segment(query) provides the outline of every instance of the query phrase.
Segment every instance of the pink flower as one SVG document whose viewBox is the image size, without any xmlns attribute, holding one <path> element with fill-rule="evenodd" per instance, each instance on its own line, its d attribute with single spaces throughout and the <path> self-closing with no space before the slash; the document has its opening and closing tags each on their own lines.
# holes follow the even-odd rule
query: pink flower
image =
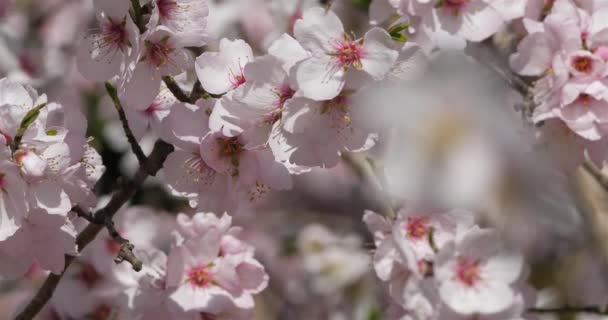
<svg viewBox="0 0 608 320">
<path fill-rule="evenodd" d="M 521 276 L 523 265 L 523 259 L 521 255 L 509 251 L 504 248 L 496 232 L 492 230 L 482 229 L 473 229 L 466 234 L 453 246 L 448 246 L 439 252 L 436 259 L 435 277 L 438 284 L 440 297 L 447 306 L 458 313 L 469 315 L 474 313 L 489 314 L 503 311 L 513 304 L 515 295 L 512 285 Z"/>
<path fill-rule="evenodd" d="M 139 31 L 133 22 L 128 12 L 129 7 L 129 3 L 122 1 L 112 1 L 96 0 L 94 3 L 97 14 L 99 27 L 98 31 L 89 35 L 83 39 L 81 44 L 78 49 L 76 62 L 80 73 L 86 78 L 92 81 L 104 81 L 120 73 L 122 67 L 126 66 L 133 54 L 139 38 Z"/>
<path fill-rule="evenodd" d="M 27 186 L 20 177 L 17 165 L 6 159 L 0 158 L 0 190 L 3 192 L 0 192 L 0 241 L 4 240 L 13 235 L 22 224 L 23 220 L 26 216 L 28 211 L 28 206 L 26 198 L 27 192 Z M 5 147 L 0 145 L 0 149 Z"/>
<path fill-rule="evenodd" d="M 326 101 L 317 101 L 302 97 L 295 97 L 286 102 L 283 110 L 282 121 L 283 134 L 285 139 L 284 144 L 290 147 L 289 160 L 296 165 L 309 166 L 334 167 L 337 163 L 342 151 L 354 152 L 367 150 L 375 144 L 376 135 L 369 132 L 359 120 L 362 110 L 365 106 L 359 103 L 361 99 L 360 92 L 353 93 L 345 91 L 334 98 Z"/>
<path fill-rule="evenodd" d="M 236 210 L 241 202 L 232 177 L 212 168 L 203 157 L 200 146 L 201 140 L 210 132 L 208 127 L 209 117 L 215 100 L 199 100 L 196 105 L 186 104 L 178 104 L 173 107 L 169 115 L 162 120 L 162 135 L 178 149 L 169 155 L 165 163 L 163 171 L 165 180 L 172 192 L 178 195 L 186 197 L 190 200 L 192 205 L 198 205 L 200 209 L 222 212 Z"/>
<path fill-rule="evenodd" d="M 244 71 L 245 66 L 253 59 L 253 53 L 251 48 L 244 40 L 236 40 L 232 41 L 224 38 L 219 42 L 219 52 L 205 52 L 196 59 L 195 68 L 196 73 L 204 89 L 211 94 L 222 94 L 238 87 L 246 82 Z"/>
<path fill-rule="evenodd" d="M 172 250 L 168 258 L 166 282 L 167 288 L 174 289 L 169 298 L 185 311 L 194 311 L 215 314 L 220 314 L 231 309 L 241 309 L 248 310 L 252 308 L 254 303 L 252 295 L 258 293 L 266 287 L 268 278 L 263 268 L 253 257 L 253 249 L 234 236 L 236 230 L 232 228 L 224 231 L 210 226 L 209 228 L 198 229 L 192 236 L 185 239 Z M 195 217 L 204 214 L 199 212 Z"/>
<path fill-rule="evenodd" d="M 170 113 L 170 109 L 178 102 L 172 93 L 162 84 L 160 91 L 156 97 L 148 107 L 142 110 L 139 109 L 135 110 L 128 107 L 124 110 L 128 120 L 130 128 L 136 138 L 140 140 L 149 129 L 162 137 L 164 133 L 161 124 L 162 120 Z"/>
<path fill-rule="evenodd" d="M 300 62 L 292 75 L 298 86 L 298 92 L 303 96 L 317 101 L 332 99 L 339 95 L 349 75 L 356 76 L 357 73 L 363 72 L 375 80 L 381 80 L 390 69 L 397 58 L 398 52 L 392 48 L 392 41 L 387 32 L 379 28 L 373 28 L 361 39 L 354 39 L 346 33 L 340 20 L 332 11 L 327 11 L 322 8 L 316 7 L 305 11 L 302 19 L 297 21 L 294 28 L 294 36 L 306 50 L 310 52 L 311 57 Z"/>
<path fill-rule="evenodd" d="M 248 148 L 248 137 L 243 135 L 233 136 L 226 136 L 219 132 L 210 132 L 202 138 L 200 146 L 200 153 L 206 164 L 214 170 L 224 175 L 232 177 L 242 187 L 246 190 L 248 198 L 252 201 L 263 197 L 272 189 L 282 190 L 291 188 L 292 183 L 290 174 L 284 165 L 276 161 L 269 147 L 252 148 Z"/>
<path fill-rule="evenodd" d="M 127 66 L 120 76 L 119 85 L 119 93 L 123 106 L 137 110 L 143 110 L 147 109 L 159 93 L 162 76 L 171 76 L 176 75 L 182 72 L 190 66 L 192 57 L 184 48 L 184 45 L 173 31 L 167 27 L 161 25 L 147 30 L 141 37 L 138 44 L 138 49 L 135 60 Z"/>
<path fill-rule="evenodd" d="M 407 264 L 413 272 L 419 275 L 424 276 L 428 264 L 434 261 L 437 251 L 441 249 L 470 228 L 473 224 L 473 216 L 471 212 L 455 210 L 444 213 L 418 213 L 414 210 L 405 210 L 401 209 L 398 214 L 399 216 L 393 225 L 392 236 L 395 243 L 400 253 Z"/>
<path fill-rule="evenodd" d="M 207 19 L 209 12 L 207 0 L 155 0 L 155 5 L 153 11 L 153 15 L 158 15 L 158 17 L 153 17 L 152 19 L 158 18 L 161 24 L 168 27 L 175 35 L 183 46 L 199 47 L 203 45 L 208 37 L 206 33 Z"/>
<path fill-rule="evenodd" d="M 228 135 L 235 131 L 242 133 L 248 137 L 248 148 L 263 146 L 268 144 L 269 139 L 281 134 L 281 123 L 283 108 L 286 102 L 292 98 L 295 92 L 290 85 L 287 73 L 283 69 L 281 62 L 275 57 L 269 55 L 257 58 L 246 66 L 244 75 L 248 80 L 245 84 L 236 89 L 230 94 L 223 97 L 216 105 L 210 119 L 210 128 L 223 131 Z"/>
<path fill-rule="evenodd" d="M 18 277 L 23 275 L 34 262 L 37 262 L 42 269 L 49 270 L 57 275 L 62 272 L 64 268 L 65 254 L 76 255 L 77 253 L 75 241 L 76 237 L 76 230 L 70 221 L 65 217 L 54 215 L 50 215 L 41 210 L 33 210 L 23 221 L 21 226 L 14 235 L 5 240 L 0 242 L 0 252 L 2 262 L 0 268 L 0 274 L 4 277 Z"/>
</svg>

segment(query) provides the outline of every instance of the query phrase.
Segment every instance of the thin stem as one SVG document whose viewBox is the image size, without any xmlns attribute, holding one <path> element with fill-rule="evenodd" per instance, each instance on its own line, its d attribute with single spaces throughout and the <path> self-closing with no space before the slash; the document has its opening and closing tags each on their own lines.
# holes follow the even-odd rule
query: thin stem
<svg viewBox="0 0 608 320">
<path fill-rule="evenodd" d="M 140 5 L 139 0 L 131 0 L 131 5 L 133 9 L 133 19 L 141 34 L 145 32 L 145 27 L 143 23 L 143 20 L 142 9 Z"/>
<path fill-rule="evenodd" d="M 190 98 L 186 92 L 184 92 L 172 76 L 165 76 L 161 78 L 163 79 L 163 81 L 167 87 L 172 93 L 179 101 L 188 103 L 192 103 L 191 99 Z"/>
<path fill-rule="evenodd" d="M 97 217 L 93 214 L 88 212 L 77 206 L 71 209 L 72 211 L 77 213 L 78 216 L 83 218 L 91 223 L 102 225 L 107 229 L 112 239 L 120 245 L 120 249 L 114 261 L 118 264 L 126 261 L 131 264 L 132 268 L 137 272 L 141 270 L 142 266 L 142 262 L 135 255 L 133 251 L 134 245 L 130 243 L 130 241 L 122 237 L 115 227 L 113 220 L 107 216 L 95 218 Z"/>
<path fill-rule="evenodd" d="M 591 313 L 601 315 L 608 315 L 608 311 L 604 308 L 600 308 L 599 306 L 564 306 L 560 307 L 538 308 L 531 308 L 527 309 L 527 312 L 532 313 L 587 313 Z"/>
<path fill-rule="evenodd" d="M 206 92 L 205 91 L 202 87 L 200 80 L 197 79 L 197 80 L 193 86 L 189 99 L 191 102 L 192 103 L 196 103 L 196 101 L 202 97 L 203 97 Z"/>
<path fill-rule="evenodd" d="M 146 156 L 140 146 L 137 140 L 131 130 L 125 113 L 124 112 L 123 107 L 118 96 L 116 88 L 109 82 L 106 82 L 105 85 L 106 90 L 111 98 L 115 107 L 117 111 L 128 141 L 131 146 L 133 152 L 136 156 L 140 165 L 143 165 L 146 161 Z"/>
<path fill-rule="evenodd" d="M 345 161 L 365 183 L 371 186 L 376 198 L 380 201 L 381 209 L 381 214 L 391 220 L 397 217 L 393 208 L 391 198 L 383 187 L 381 182 L 378 176 L 374 170 L 369 160 L 357 155 L 350 153 L 343 153 L 342 157 Z"/>
<path fill-rule="evenodd" d="M 174 150 L 173 146 L 161 140 L 157 140 L 151 153 L 146 162 L 140 167 L 131 181 L 122 185 L 122 186 L 112 197 L 109 203 L 103 208 L 97 211 L 94 215 L 94 219 L 98 219 L 104 217 L 111 220 L 116 213 L 136 192 L 149 175 L 155 175 L 162 167 L 167 156 Z M 65 266 L 62 274 L 49 274 L 43 284 L 30 302 L 17 316 L 15 320 L 32 320 L 50 299 L 63 275 L 75 258 L 75 256 L 65 255 Z M 104 227 L 103 225 L 91 223 L 78 235 L 76 242 L 79 251 L 80 253 L 88 244 L 94 240 L 97 235 Z"/>
</svg>

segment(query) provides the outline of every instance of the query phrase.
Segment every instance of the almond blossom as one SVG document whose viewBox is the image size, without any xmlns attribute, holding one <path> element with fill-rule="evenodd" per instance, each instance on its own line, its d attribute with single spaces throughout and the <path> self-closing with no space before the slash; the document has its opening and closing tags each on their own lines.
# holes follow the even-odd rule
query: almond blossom
<svg viewBox="0 0 608 320">
<path fill-rule="evenodd" d="M 16 233 L 4 241 L 0 241 L 0 256 L 2 256 L 2 262 L 0 268 L 0 273 L 4 277 L 8 277 L 15 278 L 23 275 L 35 261 L 41 268 L 52 272 L 58 274 L 62 272 L 64 268 L 64 257 L 66 254 L 75 255 L 77 251 L 75 241 L 76 235 L 76 231 L 71 221 L 64 217 L 57 215 L 50 215 L 41 210 L 34 210 L 28 214 L 27 218 L 23 219 L 22 226 L 18 229 Z"/>
<path fill-rule="evenodd" d="M 297 165 L 308 166 L 332 167 L 336 165 L 342 152 L 346 151 L 355 152 L 367 150 L 373 146 L 377 136 L 364 126 L 358 120 L 364 106 L 358 103 L 363 92 L 353 92 L 345 90 L 333 99 L 323 101 L 319 101 L 297 96 L 287 101 L 284 106 L 281 120 L 285 145 L 290 146 L 289 161 Z"/>
<path fill-rule="evenodd" d="M 83 39 L 83 43 L 78 47 L 77 60 L 78 70 L 83 76 L 92 81 L 103 81 L 119 74 L 132 57 L 136 48 L 140 33 L 128 13 L 129 5 L 126 1 L 113 1 L 97 0 L 93 1 L 98 17 L 99 28 L 97 32 L 92 33 Z"/>
<path fill-rule="evenodd" d="M 144 110 L 148 108 L 159 92 L 162 79 L 163 76 L 172 76 L 181 73 L 192 64 L 192 58 L 189 52 L 186 52 L 185 45 L 174 31 L 163 25 L 150 27 L 140 38 L 138 44 L 138 50 L 133 62 L 121 73 L 118 89 L 122 103 L 127 107 L 137 110 Z"/>
<path fill-rule="evenodd" d="M 253 59 L 253 53 L 251 47 L 244 41 L 239 39 L 235 40 L 229 40 L 224 38 L 219 41 L 219 52 L 206 52 L 196 58 L 195 68 L 197 76 L 200 81 L 203 88 L 208 92 L 212 94 L 222 94 L 238 87 L 246 82 L 244 71 L 245 66 Z"/>
<path fill-rule="evenodd" d="M 606 78 L 607 73 L 606 60 L 602 55 L 608 26 L 604 22 L 604 17 L 607 12 L 605 8 L 592 13 L 579 8 L 570 0 L 559 0 L 554 3 L 551 10 L 543 22 L 527 21 L 525 25 L 529 33 L 521 42 L 516 53 L 511 56 L 511 66 L 522 75 L 544 75 L 534 86 L 534 100 L 539 106 L 534 110 L 533 121 L 538 122 L 552 118 L 559 118 L 573 131 L 585 139 L 598 140 L 605 134 L 605 124 L 608 119 L 605 114 L 608 109 Z"/>
<path fill-rule="evenodd" d="M 150 19 L 152 20 L 158 18 L 161 24 L 166 26 L 171 30 L 184 46 L 189 46 L 196 47 L 204 45 L 207 37 L 206 32 L 207 18 L 209 11 L 207 0 L 154 0 L 155 3 L 153 15 L 159 15 Z"/>
<path fill-rule="evenodd" d="M 211 318 L 217 316 L 221 319 L 223 315 L 232 313 L 236 310 L 251 311 L 254 302 L 251 296 L 260 292 L 266 287 L 268 279 L 263 267 L 253 257 L 253 248 L 237 238 L 240 228 L 230 227 L 231 220 L 227 215 L 218 220 L 213 214 L 198 213 L 191 218 L 181 216 L 177 219 L 183 236 L 166 259 L 166 272 L 160 264 L 165 259 L 160 256 L 156 260 L 156 291 L 162 295 L 162 289 L 168 293 L 163 296 L 169 300 L 154 307 L 169 306 L 172 302 L 177 307 L 176 311 L 203 313 Z M 147 297 L 155 291 L 144 290 L 137 294 Z"/>
<path fill-rule="evenodd" d="M 519 277 L 522 271 L 523 261 L 521 254 L 514 253 L 504 249 L 495 231 L 480 229 L 473 229 L 456 242 L 453 248 L 446 248 L 438 253 L 436 261 L 436 277 L 439 287 L 440 296 L 447 306 L 458 313 L 467 314 L 489 314 L 504 311 L 514 302 L 515 294 L 512 286 Z"/>
<path fill-rule="evenodd" d="M 239 195 L 234 189 L 235 183 L 231 175 L 224 174 L 211 167 L 202 156 L 200 145 L 202 138 L 211 132 L 208 127 L 209 115 L 214 104 L 214 100 L 199 100 L 196 105 L 186 104 L 177 104 L 172 108 L 170 113 L 162 122 L 163 131 L 169 141 L 175 144 L 177 150 L 168 156 L 164 170 L 165 181 L 174 193 L 188 198 L 194 206 L 220 212 L 237 210 L 239 202 Z"/>
<path fill-rule="evenodd" d="M 335 13 L 316 7 L 305 11 L 301 20 L 297 21 L 294 27 L 294 36 L 306 50 L 310 52 L 311 57 L 299 62 L 292 76 L 298 87 L 298 92 L 303 96 L 317 101 L 329 100 L 338 96 L 344 87 L 348 77 L 355 77 L 362 72 L 375 80 L 381 80 L 390 69 L 397 58 L 398 54 L 392 47 L 391 38 L 387 32 L 379 28 L 371 28 L 362 39 L 355 39 L 344 31 L 344 27 Z"/>
<path fill-rule="evenodd" d="M 221 130 L 230 135 L 232 131 L 245 132 L 249 139 L 247 147 L 254 147 L 266 145 L 271 136 L 280 134 L 282 113 L 285 103 L 292 98 L 295 92 L 290 85 L 288 76 L 279 60 L 271 55 L 259 57 L 245 67 L 244 75 L 248 80 L 244 85 L 237 88 L 230 95 L 226 95 L 215 107 L 211 117 L 210 127 Z"/>
</svg>

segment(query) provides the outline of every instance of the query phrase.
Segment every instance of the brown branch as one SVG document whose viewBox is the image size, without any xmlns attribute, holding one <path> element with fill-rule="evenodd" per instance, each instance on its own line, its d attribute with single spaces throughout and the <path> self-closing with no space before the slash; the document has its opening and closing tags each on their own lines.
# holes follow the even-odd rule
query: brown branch
<svg viewBox="0 0 608 320">
<path fill-rule="evenodd" d="M 142 8 L 140 5 L 139 0 L 131 0 L 132 12 L 132 17 L 134 22 L 138 28 L 140 32 L 140 33 L 144 33 L 146 30 L 143 20 Z"/>
<path fill-rule="evenodd" d="M 113 220 L 106 216 L 96 219 L 95 215 L 85 211 L 77 206 L 71 209 L 80 217 L 92 223 L 104 226 L 107 230 L 112 239 L 120 245 L 120 249 L 114 261 L 118 264 L 124 261 L 129 262 L 134 270 L 138 272 L 142 267 L 142 262 L 137 258 L 133 252 L 134 246 L 130 241 L 122 237 L 115 227 Z"/>
<path fill-rule="evenodd" d="M 175 97 L 177 99 L 182 102 L 191 103 L 193 103 L 187 93 L 183 91 L 179 85 L 172 76 L 165 76 L 161 78 L 165 84 Z"/>
<path fill-rule="evenodd" d="M 93 215 L 93 219 L 112 219 L 118 210 L 131 198 L 141 186 L 148 176 L 154 176 L 162 167 L 167 156 L 174 150 L 173 146 L 159 139 L 155 144 L 153 149 L 146 161 L 138 170 L 131 181 L 124 183 L 121 187 L 112 197 L 109 203 L 103 208 L 99 210 Z M 49 274 L 43 284 L 30 302 L 17 316 L 14 320 L 29 320 L 33 319 L 50 299 L 60 280 L 69 266 L 74 260 L 75 256 L 65 255 L 65 270 L 60 274 Z M 77 236 L 76 243 L 80 253 L 88 244 L 94 240 L 97 235 L 104 227 L 103 225 L 91 223 Z"/>
<path fill-rule="evenodd" d="M 369 160 L 355 154 L 343 152 L 342 159 L 352 168 L 362 181 L 371 187 L 376 199 L 379 200 L 381 207 L 381 214 L 391 220 L 397 218 L 393 208 L 391 198 L 387 192 L 383 187 L 382 183 Z"/>
<path fill-rule="evenodd" d="M 197 79 L 197 80 L 194 85 L 189 98 L 190 102 L 194 104 L 199 99 L 204 96 L 204 95 L 206 92 L 202 87 L 200 80 Z"/>
<path fill-rule="evenodd" d="M 116 109 L 118 113 L 125 134 L 133 152 L 137 158 L 140 165 L 146 162 L 146 157 L 138 142 L 130 128 L 126 115 L 124 112 L 123 107 L 118 96 L 116 88 L 109 82 L 106 82 L 105 85 L 106 90 L 111 98 Z"/>
<path fill-rule="evenodd" d="M 601 315 L 608 315 L 608 310 L 601 308 L 597 306 L 564 306 L 562 307 L 538 308 L 531 308 L 527 309 L 527 312 L 532 313 L 558 313 L 562 314 L 581 313 L 591 313 Z"/>
</svg>

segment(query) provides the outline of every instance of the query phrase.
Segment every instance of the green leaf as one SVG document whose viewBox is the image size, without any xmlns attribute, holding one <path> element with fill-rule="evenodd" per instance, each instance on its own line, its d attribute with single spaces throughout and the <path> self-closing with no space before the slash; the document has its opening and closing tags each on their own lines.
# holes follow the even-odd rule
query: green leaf
<svg viewBox="0 0 608 320">
<path fill-rule="evenodd" d="M 406 42 L 408 40 L 408 36 L 404 33 L 409 29 L 409 23 L 403 22 L 404 23 L 399 23 L 392 26 L 387 30 L 391 37 L 394 41 L 402 42 Z"/>
<path fill-rule="evenodd" d="M 36 120 L 39 115 L 41 109 L 42 109 L 48 104 L 44 103 L 43 103 L 39 105 L 30 110 L 24 117 L 21 122 L 19 130 L 23 129 L 24 132 L 35 120 Z"/>
<path fill-rule="evenodd" d="M 390 35 L 393 40 L 396 41 L 404 43 L 407 42 L 408 38 L 405 34 L 400 33 L 396 33 L 396 34 L 391 33 Z"/>
</svg>

